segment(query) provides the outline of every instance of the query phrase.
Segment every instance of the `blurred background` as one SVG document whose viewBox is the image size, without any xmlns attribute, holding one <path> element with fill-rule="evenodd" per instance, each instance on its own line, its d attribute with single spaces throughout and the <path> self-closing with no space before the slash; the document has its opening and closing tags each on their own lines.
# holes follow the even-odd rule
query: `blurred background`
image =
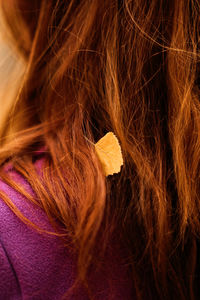
<svg viewBox="0 0 200 300">
<path fill-rule="evenodd" d="M 13 98 L 16 97 L 20 84 L 24 70 L 22 61 L 16 53 L 9 42 L 9 39 L 7 38 L 6 31 L 4 24 L 3 25 L 1 14 L 0 16 L 0 131 L 3 121 L 4 123 L 4 117 L 5 115 L 11 107 L 11 101 L 13 104 Z"/>
</svg>

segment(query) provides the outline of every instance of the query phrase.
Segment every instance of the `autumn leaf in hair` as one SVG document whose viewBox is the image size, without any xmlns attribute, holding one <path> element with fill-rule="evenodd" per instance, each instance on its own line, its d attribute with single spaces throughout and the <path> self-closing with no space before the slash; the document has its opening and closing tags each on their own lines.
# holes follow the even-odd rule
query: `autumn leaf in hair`
<svg viewBox="0 0 200 300">
<path fill-rule="evenodd" d="M 119 173 L 122 165 L 123 165 L 123 159 L 120 145 L 119 144 L 117 137 L 115 136 L 113 132 L 109 132 L 99 140 L 95 145 L 95 149 L 98 157 L 102 165 L 104 172 L 106 176 L 111 175 L 113 175 L 113 173 Z"/>
</svg>

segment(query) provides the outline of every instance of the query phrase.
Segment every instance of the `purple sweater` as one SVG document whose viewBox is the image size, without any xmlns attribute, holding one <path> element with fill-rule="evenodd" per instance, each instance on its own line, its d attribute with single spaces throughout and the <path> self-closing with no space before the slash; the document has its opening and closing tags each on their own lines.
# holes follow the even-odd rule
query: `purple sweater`
<svg viewBox="0 0 200 300">
<path fill-rule="evenodd" d="M 40 234 L 35 230 L 23 223 L 0 198 L 0 300 L 25 300 L 29 299 L 34 300 L 54 300 L 61 299 L 64 294 L 71 285 L 76 274 L 74 259 L 68 250 L 64 247 L 60 238 L 44 234 Z M 119 255 L 115 250 L 108 259 L 109 262 L 107 274 L 94 273 L 91 278 L 95 293 L 95 300 L 111 300 L 111 296 L 108 296 L 112 287 L 113 300 L 126 300 L 131 299 L 130 285 L 128 281 L 125 268 L 120 263 Z M 53 230 L 46 215 L 41 209 L 36 207 L 25 198 L 2 181 L 0 181 L 0 190 L 6 193 L 12 201 L 21 211 L 27 218 L 46 229 L 51 231 Z M 7 170 L 14 178 L 16 182 L 32 192 L 30 187 L 24 179 L 16 172 L 11 168 Z M 82 287 L 77 294 L 66 299 L 80 300 L 84 300 L 88 299 Z"/>
</svg>

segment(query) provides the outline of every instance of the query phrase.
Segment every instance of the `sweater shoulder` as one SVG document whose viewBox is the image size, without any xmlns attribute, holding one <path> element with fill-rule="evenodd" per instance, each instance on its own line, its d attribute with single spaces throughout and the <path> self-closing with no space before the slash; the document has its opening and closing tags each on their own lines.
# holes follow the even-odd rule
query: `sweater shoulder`
<svg viewBox="0 0 200 300">
<path fill-rule="evenodd" d="M 36 297 L 31 299 L 57 299 L 55 295 L 62 296 L 71 285 L 73 278 L 73 273 L 74 265 L 72 256 L 63 244 L 62 240 L 57 236 L 38 231 L 29 225 L 26 224 L 13 212 L 11 207 L 0 197 L 0 270 L 0 279 L 2 270 L 4 275 L 4 279 L 8 281 L 8 284 L 4 286 L 4 292 L 8 293 L 9 289 L 9 285 L 15 285 L 11 299 L 19 299 L 13 298 L 18 288 L 21 292 L 23 297 L 27 299 L 33 295 Z M 35 205 L 29 200 L 1 179 L 0 180 L 0 191 L 6 195 L 14 206 L 29 220 L 43 229 L 47 231 L 53 232 L 54 230 L 51 225 L 46 214 L 40 207 Z M 30 186 L 22 176 L 13 170 L 6 170 L 18 185 L 23 185 L 30 194 L 35 195 Z M 2 286 L 0 284 L 0 295 Z"/>
</svg>

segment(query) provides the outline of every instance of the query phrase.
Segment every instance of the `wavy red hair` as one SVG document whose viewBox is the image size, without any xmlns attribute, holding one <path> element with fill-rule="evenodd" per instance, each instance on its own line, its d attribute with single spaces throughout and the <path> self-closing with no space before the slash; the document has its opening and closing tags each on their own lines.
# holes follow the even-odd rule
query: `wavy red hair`
<svg viewBox="0 0 200 300">
<path fill-rule="evenodd" d="M 26 66 L 23 80 L 13 106 L 2 128 L 2 146 L 0 151 L 1 165 L 9 160 L 19 172 L 23 174 L 37 195 L 38 203 L 46 212 L 54 227 L 58 220 L 66 231 L 66 237 L 71 239 L 78 256 L 79 278 L 87 283 L 88 271 L 91 265 L 99 264 L 97 253 L 102 256 L 114 234 L 119 233 L 120 243 L 128 249 L 125 259 L 130 271 L 130 275 L 137 299 L 199 299 L 199 256 L 198 252 L 200 229 L 200 139 L 199 46 L 200 4 L 198 0 L 163 1 L 157 0 L 105 0 L 63 1 L 59 0 L 15 1 L 1 1 L 1 7 L 16 50 L 24 60 Z M 112 131 L 117 135 L 123 151 L 124 163 L 121 173 L 105 178 L 92 145 L 108 131 Z M 34 168 L 33 158 L 36 149 L 45 146 L 46 155 L 44 177 L 41 182 Z M 26 195 L 31 201 L 35 201 L 3 173 L 3 167 L 0 175 L 12 186 Z M 6 196 L 1 196 L 19 217 L 28 222 L 17 210 Z"/>
</svg>

